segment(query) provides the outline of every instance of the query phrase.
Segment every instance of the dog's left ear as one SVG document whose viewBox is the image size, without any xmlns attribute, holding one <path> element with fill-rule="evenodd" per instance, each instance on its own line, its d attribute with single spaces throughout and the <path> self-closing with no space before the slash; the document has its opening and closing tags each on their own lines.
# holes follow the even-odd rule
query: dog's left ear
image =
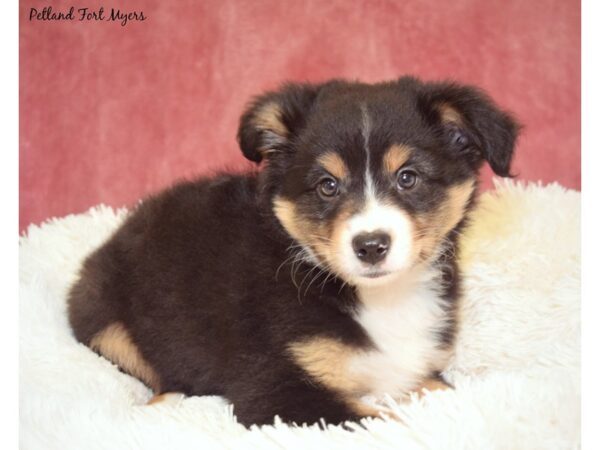
<svg viewBox="0 0 600 450">
<path fill-rule="evenodd" d="M 446 137 L 449 141 L 449 145 L 475 162 L 485 159 L 496 174 L 504 177 L 511 176 L 510 171 L 511 162 L 517 137 L 521 127 L 510 115 L 497 107 L 487 94 L 474 87 L 457 85 L 452 83 L 429 83 L 424 85 L 419 99 L 421 108 L 430 121 L 442 126 Z"/>
</svg>

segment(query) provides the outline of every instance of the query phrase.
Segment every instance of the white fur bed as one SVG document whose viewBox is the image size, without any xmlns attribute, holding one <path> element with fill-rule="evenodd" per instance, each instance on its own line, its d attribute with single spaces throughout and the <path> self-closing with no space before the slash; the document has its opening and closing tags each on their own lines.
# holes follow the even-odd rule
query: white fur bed
<svg viewBox="0 0 600 450">
<path fill-rule="evenodd" d="M 22 449 L 229 448 L 311 448 L 494 449 L 570 449 L 579 447 L 580 435 L 579 337 L 580 333 L 580 193 L 557 186 L 521 185 L 502 182 L 494 192 L 484 194 L 465 235 L 460 259 L 465 275 L 465 295 L 461 308 L 462 328 L 458 337 L 456 354 L 445 374 L 457 389 L 427 394 L 425 398 L 400 405 L 390 405 L 403 421 L 381 419 L 367 420 L 353 433 L 331 425 L 325 432 L 313 427 L 291 427 L 281 424 L 248 430 L 235 422 L 233 408 L 218 397 L 192 397 L 150 406 L 144 405 L 152 394 L 145 386 L 74 340 L 66 321 L 65 294 L 84 256 L 106 239 L 126 214 L 100 205 L 84 214 L 51 220 L 41 226 L 30 226 L 20 246 L 20 444 Z"/>
</svg>

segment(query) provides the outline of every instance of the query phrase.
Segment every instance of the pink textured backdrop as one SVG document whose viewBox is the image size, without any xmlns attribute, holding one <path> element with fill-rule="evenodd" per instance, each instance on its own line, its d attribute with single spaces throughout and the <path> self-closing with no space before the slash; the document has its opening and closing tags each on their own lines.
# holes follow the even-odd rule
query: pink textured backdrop
<svg viewBox="0 0 600 450">
<path fill-rule="evenodd" d="M 523 180 L 559 181 L 562 185 L 580 190 L 580 5 L 578 0 L 456 0 L 448 3 L 435 0 L 304 0 L 114 1 L 20 1 L 20 229 L 49 217 L 81 212 L 100 202 L 116 206 L 132 204 L 141 196 L 171 184 L 174 180 L 227 168 L 247 168 L 235 141 L 238 116 L 249 97 L 286 80 L 319 81 L 338 76 L 376 82 L 410 73 L 431 80 L 449 78 L 482 86 L 504 107 L 515 113 L 526 127 L 518 146 L 515 169 Z M 57 11 L 68 11 L 69 6 L 143 11 L 147 19 L 122 26 L 116 21 L 29 21 L 30 8 L 50 5 Z M 484 186 L 490 186 L 490 172 L 483 173 Z"/>
</svg>

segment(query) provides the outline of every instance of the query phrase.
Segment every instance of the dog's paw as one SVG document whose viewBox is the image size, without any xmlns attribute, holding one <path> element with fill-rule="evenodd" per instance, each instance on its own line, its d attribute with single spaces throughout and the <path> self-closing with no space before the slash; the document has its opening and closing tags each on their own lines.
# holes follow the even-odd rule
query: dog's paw
<svg viewBox="0 0 600 450">
<path fill-rule="evenodd" d="M 158 404 L 169 405 L 177 405 L 185 396 L 184 394 L 176 392 L 168 392 L 153 396 L 145 405 L 154 405 Z"/>
<path fill-rule="evenodd" d="M 433 378 L 428 378 L 414 391 L 419 399 L 431 392 L 442 390 L 450 389 L 452 387 L 441 379 Z"/>
</svg>

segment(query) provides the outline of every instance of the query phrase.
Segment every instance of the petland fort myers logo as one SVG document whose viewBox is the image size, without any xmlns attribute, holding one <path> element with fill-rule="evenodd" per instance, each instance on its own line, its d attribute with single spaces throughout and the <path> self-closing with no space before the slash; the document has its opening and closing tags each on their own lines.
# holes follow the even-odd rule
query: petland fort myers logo
<svg viewBox="0 0 600 450">
<path fill-rule="evenodd" d="M 115 8 L 111 8 L 107 10 L 103 7 L 96 9 L 86 8 L 88 7 L 77 8 L 72 5 L 68 11 L 55 11 L 50 5 L 40 10 L 37 8 L 30 8 L 29 17 L 29 21 L 78 21 L 82 22 L 87 21 L 100 21 L 120 23 L 122 27 L 133 21 L 145 21 L 147 18 L 143 11 L 125 11 Z"/>
</svg>

